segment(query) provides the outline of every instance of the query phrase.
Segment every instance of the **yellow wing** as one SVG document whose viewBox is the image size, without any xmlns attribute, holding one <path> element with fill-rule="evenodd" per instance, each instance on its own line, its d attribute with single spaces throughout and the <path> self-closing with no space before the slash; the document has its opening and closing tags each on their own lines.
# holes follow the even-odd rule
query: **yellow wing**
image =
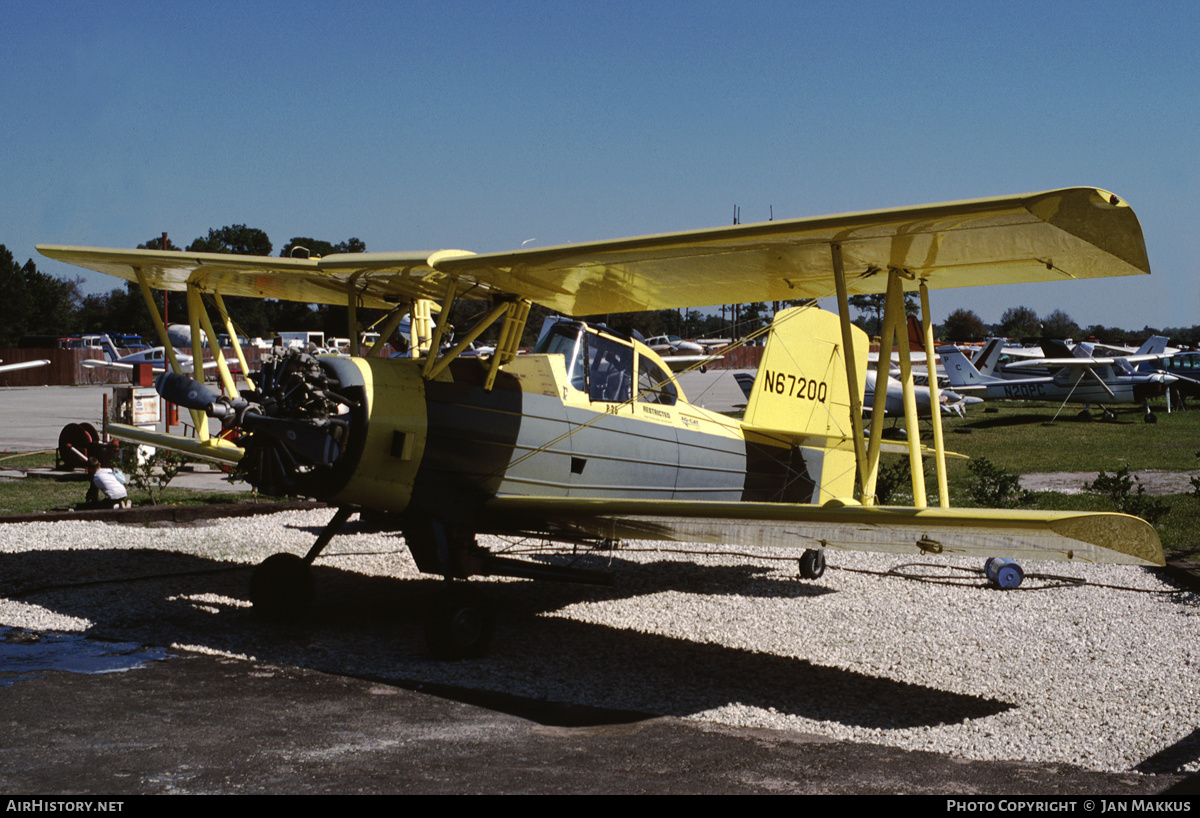
<svg viewBox="0 0 1200 818">
<path fill-rule="evenodd" d="M 1164 557 L 1158 535 L 1150 524 L 1136 517 L 1114 513 L 979 509 L 927 509 L 770 503 L 557 498 L 502 496 L 488 500 L 489 522 L 502 534 L 506 524 L 512 530 L 571 531 L 615 539 L 644 539 L 809 549 L 829 548 L 894 553 L 1020 558 L 1097 563 L 1164 565 Z"/>
<path fill-rule="evenodd" d="M 367 307 L 387 307 L 399 299 L 443 297 L 448 279 L 457 279 L 461 297 L 517 296 L 571 316 L 829 296 L 834 287 L 830 245 L 840 244 L 852 294 L 884 292 L 889 268 L 901 269 L 933 289 L 1150 273 L 1141 227 L 1131 208 L 1111 193 L 1094 188 L 1072 188 L 1040 193 L 763 223 L 479 255 L 461 251 L 343 254 L 308 260 L 195 253 L 38 246 L 46 256 L 134 281 L 139 267 L 155 289 L 183 290 L 188 282 L 227 294 L 322 303 L 344 303 L 351 288 Z"/>
</svg>

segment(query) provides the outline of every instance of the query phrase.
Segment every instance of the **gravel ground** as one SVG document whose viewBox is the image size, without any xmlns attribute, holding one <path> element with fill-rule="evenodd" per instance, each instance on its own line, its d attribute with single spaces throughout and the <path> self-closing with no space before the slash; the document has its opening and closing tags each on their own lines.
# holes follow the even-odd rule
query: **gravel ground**
<svg viewBox="0 0 1200 818">
<path fill-rule="evenodd" d="M 420 617 L 439 582 L 417 574 L 399 537 L 362 531 L 352 522 L 316 565 L 317 603 L 307 622 L 279 626 L 254 618 L 244 597 L 249 567 L 275 551 L 305 552 L 332 511 L 320 510 L 183 526 L 142 527 L 73 522 L 0 525 L 0 625 L 37 631 L 86 632 L 89 636 L 299 665 L 329 672 L 493 690 L 538 699 L 680 716 L 740 726 L 796 730 L 841 739 L 947 753 L 963 758 L 1063 762 L 1103 771 L 1200 772 L 1200 596 L 1178 592 L 1150 571 L 1127 567 L 1027 563 L 1025 586 L 1005 593 L 986 588 L 977 563 L 948 560 L 929 562 L 879 555 L 832 553 L 825 577 L 812 583 L 797 579 L 793 551 L 742 553 L 702 546 L 687 554 L 679 544 L 629 543 L 622 550 L 583 558 L 593 568 L 608 563 L 618 574 L 612 589 L 506 580 L 487 583 L 499 614 L 495 645 L 484 659 L 451 663 L 432 662 L 425 653 Z M 492 540 L 493 549 L 517 546 Z"/>
</svg>

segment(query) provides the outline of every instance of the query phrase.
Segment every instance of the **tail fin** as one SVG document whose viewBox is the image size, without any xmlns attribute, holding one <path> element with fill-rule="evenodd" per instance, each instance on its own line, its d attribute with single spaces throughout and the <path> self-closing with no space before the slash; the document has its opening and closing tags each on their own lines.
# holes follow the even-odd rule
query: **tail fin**
<svg viewBox="0 0 1200 818">
<path fill-rule="evenodd" d="M 747 406 L 743 422 L 749 426 L 791 433 L 821 436 L 848 436 L 850 432 L 850 404 L 839 317 L 833 313 L 810 307 L 797 307 L 779 313 L 775 318 Z M 865 381 L 868 339 L 865 333 L 852 326 L 859 381 L 858 385 L 860 402 Z"/>
<path fill-rule="evenodd" d="M 1139 355 L 1146 354 L 1159 354 L 1164 353 L 1168 342 L 1168 338 L 1163 336 L 1152 336 L 1134 353 Z"/>
<path fill-rule="evenodd" d="M 1092 357 L 1088 354 L 1084 354 L 1080 356 L 1075 356 L 1075 350 L 1063 340 L 1055 339 L 1045 339 L 1039 343 L 1045 358 Z"/>
<path fill-rule="evenodd" d="M 964 387 L 983 384 L 994 379 L 983 375 L 976 368 L 956 346 L 944 346 L 938 348 L 937 352 L 941 357 L 946 373 L 952 387 Z"/>
<path fill-rule="evenodd" d="M 853 496 L 855 475 L 850 398 L 839 315 L 813 307 L 797 307 L 778 313 L 774 320 L 754 384 L 749 395 L 743 423 L 749 434 L 758 431 L 772 436 L 785 435 L 792 437 L 795 444 L 822 451 L 818 456 L 805 459 L 810 476 L 821 489 L 814 501 L 823 502 L 831 498 Z M 858 402 L 862 402 L 868 353 L 868 338 L 862 330 L 851 325 L 855 357 L 854 366 L 858 374 Z"/>
<path fill-rule="evenodd" d="M 990 338 L 974 360 L 974 365 L 980 374 L 986 377 L 993 376 L 1005 343 L 1006 338 Z"/>
<path fill-rule="evenodd" d="M 925 351 L 924 340 L 924 335 L 920 321 L 915 315 L 908 315 L 906 320 L 910 347 L 911 351 Z"/>
</svg>

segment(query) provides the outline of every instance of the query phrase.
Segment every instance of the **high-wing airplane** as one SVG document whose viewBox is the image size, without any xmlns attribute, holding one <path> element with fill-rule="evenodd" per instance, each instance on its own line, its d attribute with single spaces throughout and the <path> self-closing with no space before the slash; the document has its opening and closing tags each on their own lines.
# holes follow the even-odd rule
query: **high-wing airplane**
<svg viewBox="0 0 1200 818">
<path fill-rule="evenodd" d="M 957 391 L 982 397 L 987 400 L 1028 400 L 1086 404 L 1081 414 L 1090 419 L 1089 404 L 1142 403 L 1145 408 L 1144 420 L 1151 423 L 1158 420 L 1149 407 L 1148 398 L 1163 394 L 1167 386 L 1176 380 L 1175 376 L 1161 372 L 1140 373 L 1133 370 L 1129 361 L 1154 359 L 1161 356 L 1131 356 L 1121 359 L 1078 357 L 1028 359 L 1018 364 L 1010 364 L 998 375 L 982 373 L 954 346 L 938 347 L 951 387 Z M 1034 374 L 1052 369 L 1054 374 Z M 1104 408 L 1105 418 L 1113 414 Z"/>
<path fill-rule="evenodd" d="M 194 335 L 214 333 L 200 293 L 210 293 L 232 336 L 222 294 L 347 304 L 353 328 L 359 307 L 392 309 L 379 335 L 386 340 L 407 310 L 429 317 L 433 298 L 443 306 L 430 339 L 403 360 L 364 356 L 319 358 L 286 351 L 267 361 L 252 388 L 239 395 L 225 366 L 220 367 L 224 394 L 179 374 L 160 376 L 159 393 L 193 411 L 200 440 L 184 440 L 112 424 L 110 434 L 231 462 L 260 490 L 321 497 L 339 508 L 307 555 L 275 554 L 256 569 L 249 592 L 255 608 L 269 615 L 296 614 L 312 600 L 310 565 L 355 511 L 390 513 L 420 569 L 447 580 L 426 626 L 431 649 L 439 656 L 472 656 L 484 650 L 492 630 L 489 608 L 465 577 L 494 575 L 593 581 L 596 572 L 500 557 L 477 544 L 480 533 L 517 534 L 596 543 L 631 537 L 802 548 L 801 574 L 820 577 L 828 549 L 1162 565 L 1161 545 L 1151 525 L 1121 514 L 949 508 L 940 413 L 932 413 L 939 507 L 928 508 L 904 320 L 904 290 L 920 291 L 926 348 L 933 348 L 927 289 L 1149 273 L 1142 231 L 1131 208 L 1115 195 L 1092 187 L 477 255 L 462 251 L 348 254 L 306 259 L 52 246 L 38 247 L 49 257 L 138 282 L 163 337 L 150 288 L 187 291 Z M 516 355 L 531 301 L 568 316 L 836 296 L 838 313 L 800 306 L 776 315 L 744 418 L 738 421 L 691 405 L 659 356 L 637 340 L 577 321 L 557 322 L 531 355 Z M 864 435 L 862 403 L 867 337 L 849 322 L 849 294 L 887 293 L 880 358 L 887 361 L 899 343 L 915 508 L 881 507 L 875 502 L 885 390 L 876 391 L 871 435 Z M 448 351 L 440 343 L 452 306 L 460 299 L 484 299 L 491 307 Z M 503 318 L 495 353 L 486 360 L 460 354 L 490 326 Z M 210 434 L 205 414 L 236 434 L 232 443 Z"/>
</svg>

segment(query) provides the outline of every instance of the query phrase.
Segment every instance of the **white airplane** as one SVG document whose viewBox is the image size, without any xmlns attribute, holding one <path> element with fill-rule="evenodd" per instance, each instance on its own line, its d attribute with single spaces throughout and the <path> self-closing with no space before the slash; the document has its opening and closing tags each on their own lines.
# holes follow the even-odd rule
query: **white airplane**
<svg viewBox="0 0 1200 818">
<path fill-rule="evenodd" d="M 652 337 L 644 342 L 647 346 L 662 357 L 672 372 L 679 372 L 698 365 L 699 371 L 706 372 L 708 363 L 720 359 L 724 356 L 710 354 L 705 346 L 699 343 L 684 340 L 674 335 L 661 335 Z"/>
<path fill-rule="evenodd" d="M 955 391 L 981 396 L 986 400 L 1028 400 L 1086 404 L 1080 415 L 1090 417 L 1089 408 L 1092 403 L 1104 406 L 1111 403 L 1142 403 L 1145 407 L 1145 421 L 1151 423 L 1158 420 L 1149 407 L 1148 398 L 1162 394 L 1166 386 L 1177 379 L 1173 376 L 1162 372 L 1136 373 L 1128 361 L 1132 359 L 1149 360 L 1163 356 L 1133 356 L 1129 359 L 1095 358 L 1049 358 L 1033 359 L 1006 367 L 1003 376 L 992 374 L 987 365 L 994 367 L 993 355 L 1003 339 L 991 339 L 981 356 L 985 363 L 985 372 L 979 369 L 955 346 L 945 346 L 937 348 L 951 386 Z M 1048 369 L 1057 370 L 1052 374 L 1034 374 Z M 1112 413 L 1104 408 L 1105 417 L 1111 419 Z"/>
</svg>

